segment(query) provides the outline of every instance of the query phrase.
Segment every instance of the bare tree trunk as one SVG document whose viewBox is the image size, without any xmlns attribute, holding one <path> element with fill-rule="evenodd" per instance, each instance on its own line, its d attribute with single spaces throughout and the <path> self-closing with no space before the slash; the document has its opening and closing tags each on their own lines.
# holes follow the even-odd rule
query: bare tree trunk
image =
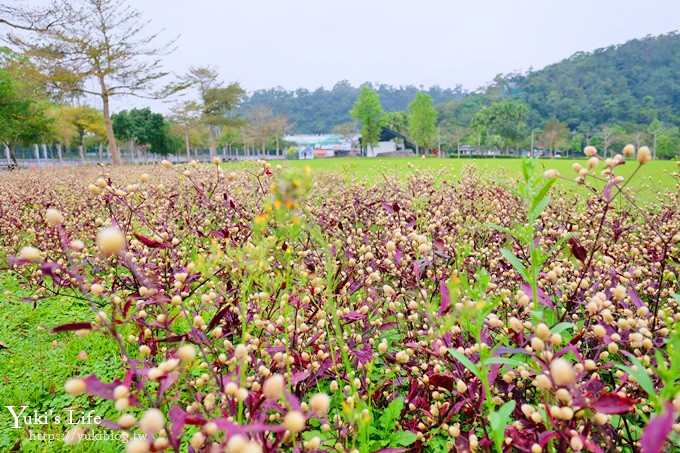
<svg viewBox="0 0 680 453">
<path fill-rule="evenodd" d="M 15 144 L 13 143 L 8 147 L 9 153 L 13 163 L 17 168 L 19 167 L 18 162 L 15 151 Z"/>
<path fill-rule="evenodd" d="M 58 159 L 61 164 L 62 160 L 63 162 L 62 149 L 61 143 L 57 143 L 56 148 L 57 146 L 57 151 Z"/>
<path fill-rule="evenodd" d="M 102 160 L 102 145 L 100 142 L 98 145 L 98 158 L 101 163 Z"/>
<path fill-rule="evenodd" d="M 79 155 L 81 162 L 81 164 L 85 165 L 84 150 L 82 145 L 79 145 L 78 147 Z"/>
<path fill-rule="evenodd" d="M 34 155 L 36 160 L 38 160 L 40 159 L 39 154 L 39 148 L 37 144 L 35 144 L 33 145 L 34 149 Z"/>
<path fill-rule="evenodd" d="M 41 147 L 42 149 L 43 159 L 47 160 L 48 158 L 47 150 L 47 146 L 46 144 L 42 144 Z"/>
<path fill-rule="evenodd" d="M 190 155 L 190 147 L 189 132 L 188 127 L 185 127 L 185 145 L 187 158 L 190 160 L 191 156 Z"/>
<path fill-rule="evenodd" d="M 108 92 L 103 77 L 99 78 L 103 108 L 103 112 L 109 149 L 112 156 L 112 162 L 114 166 L 122 165 L 121 157 L 117 145 L 112 125 L 112 122 L 110 113 L 109 98 Z"/>
<path fill-rule="evenodd" d="M 3 142 L 3 146 L 5 153 L 8 166 L 9 165 L 11 165 L 11 156 L 10 149 L 5 142 L 4 144 Z"/>
<path fill-rule="evenodd" d="M 210 156 L 211 160 L 215 155 L 216 157 L 216 149 L 217 145 L 216 140 L 217 139 L 216 134 L 216 130 L 215 126 L 210 125 L 209 127 L 210 137 Z"/>
<path fill-rule="evenodd" d="M 264 140 L 262 143 L 262 157 L 263 159 L 267 156 L 265 154 L 266 152 L 266 143 Z"/>
</svg>

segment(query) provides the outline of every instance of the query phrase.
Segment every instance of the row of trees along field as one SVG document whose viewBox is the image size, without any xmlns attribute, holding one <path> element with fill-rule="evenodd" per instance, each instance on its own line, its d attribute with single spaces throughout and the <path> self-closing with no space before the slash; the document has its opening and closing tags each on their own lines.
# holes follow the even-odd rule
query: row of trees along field
<svg viewBox="0 0 680 453">
<path fill-rule="evenodd" d="M 162 70 L 162 57 L 173 50 L 175 39 L 160 43 L 159 33 L 149 33 L 147 20 L 124 0 L 54 0 L 45 7 L 35 8 L 0 5 L 0 23 L 6 30 L 4 37 L 10 46 L 2 49 L 0 71 L 0 139 L 16 163 L 15 146 L 39 143 L 55 143 L 61 157 L 61 148 L 78 147 L 82 159 L 84 147 L 105 143 L 115 165 L 121 163 L 120 146 L 131 154 L 151 151 L 162 154 L 176 152 L 183 147 L 188 157 L 192 148 L 209 148 L 214 156 L 219 145 L 229 147 L 240 140 L 245 147 L 265 149 L 271 135 L 276 140 L 289 130 L 288 120 L 265 106 L 250 109 L 245 118 L 235 112 L 245 93 L 238 83 L 223 84 L 215 67 L 191 67 L 177 80 L 160 84 L 169 74 Z M 151 112 L 148 108 L 112 113 L 110 105 L 111 98 L 133 96 L 175 100 L 171 115 L 165 116 Z M 99 98 L 99 110 L 82 104 L 87 97 Z"/>
<path fill-rule="evenodd" d="M 353 128 L 351 108 L 365 86 L 375 92 L 385 113 L 384 120 L 390 127 L 407 136 L 414 135 L 408 126 L 408 105 L 418 92 L 429 95 L 437 111 L 437 125 L 444 149 L 456 149 L 459 145 L 507 151 L 520 148 L 529 149 L 532 144 L 551 153 L 558 149 L 564 152 L 577 152 L 588 144 L 596 145 L 608 153 L 619 149 L 626 143 L 651 143 L 658 158 L 672 158 L 680 148 L 680 83 L 674 75 L 680 72 L 680 37 L 676 32 L 664 35 L 633 40 L 624 44 L 597 50 L 591 53 L 580 52 L 565 60 L 540 70 L 496 76 L 491 83 L 473 92 L 466 92 L 459 87 L 447 91 L 435 86 L 427 90 L 410 86 L 397 88 L 367 83 L 355 88 L 346 81 L 340 82 L 329 90 L 321 88 L 312 92 L 303 89 L 291 91 L 280 88 L 256 91 L 244 100 L 241 109 L 246 112 L 250 104 L 268 104 L 277 113 L 284 113 L 295 120 L 297 132 L 317 133 L 328 132 L 333 125 L 340 132 Z"/>
<path fill-rule="evenodd" d="M 641 39 L 589 53 L 580 53 L 541 70 L 497 76 L 489 85 L 469 93 L 458 87 L 451 89 L 363 84 L 358 88 L 343 80 L 330 89 L 288 91 L 282 88 L 257 90 L 248 96 L 238 83 L 223 83 L 216 68 L 208 66 L 193 67 L 171 81 L 162 67 L 162 57 L 173 50 L 176 40 L 162 41 L 157 33 L 149 32 L 149 22 L 124 0 L 54 0 L 45 7 L 35 10 L 0 5 L 0 21 L 8 47 L 0 52 L 0 139 L 13 157 L 16 145 L 55 144 L 57 149 L 79 149 L 106 146 L 115 164 L 121 162 L 119 147 L 130 155 L 185 153 L 208 148 L 214 156 L 219 146 L 231 153 L 234 147 L 260 153 L 276 148 L 277 155 L 285 145 L 280 139 L 288 133 L 338 133 L 348 137 L 361 128 L 365 143 L 375 143 L 376 126 L 386 125 L 412 139 L 420 150 L 438 146 L 455 152 L 461 145 L 507 152 L 531 147 L 568 152 L 581 150 L 585 144 L 598 145 L 607 155 L 627 143 L 651 143 L 657 158 L 671 158 L 680 148 L 680 83 L 674 75 L 680 71 L 680 38 L 676 33 Z M 172 113 L 164 116 L 143 108 L 112 113 L 109 100 L 127 95 L 169 100 Z M 376 119 L 373 125 L 359 106 L 370 91 Z M 99 110 L 83 104 L 94 97 L 98 99 Z"/>
</svg>

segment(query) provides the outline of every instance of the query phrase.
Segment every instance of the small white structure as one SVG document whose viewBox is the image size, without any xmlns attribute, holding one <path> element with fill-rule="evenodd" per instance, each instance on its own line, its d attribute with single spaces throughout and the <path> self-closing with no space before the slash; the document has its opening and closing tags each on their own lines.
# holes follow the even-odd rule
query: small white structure
<svg viewBox="0 0 680 453">
<path fill-rule="evenodd" d="M 367 157 L 375 157 L 381 154 L 393 152 L 397 152 L 397 143 L 392 141 L 381 141 L 374 147 L 367 147 Z"/>
<path fill-rule="evenodd" d="M 298 149 L 298 156 L 300 160 L 304 160 L 313 159 L 314 157 L 314 151 L 313 147 L 307 146 L 300 146 Z"/>
<path fill-rule="evenodd" d="M 333 134 L 300 134 L 296 135 L 288 135 L 284 137 L 285 141 L 293 143 L 298 146 L 298 153 L 299 159 L 312 159 L 318 157 L 333 157 L 345 151 L 348 153 L 352 150 L 352 140 L 343 140 L 339 135 Z"/>
</svg>

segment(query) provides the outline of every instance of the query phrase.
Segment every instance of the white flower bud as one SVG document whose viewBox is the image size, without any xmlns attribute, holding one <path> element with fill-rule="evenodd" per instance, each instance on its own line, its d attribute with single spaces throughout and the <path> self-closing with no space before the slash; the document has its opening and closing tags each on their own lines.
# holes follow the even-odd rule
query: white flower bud
<svg viewBox="0 0 680 453">
<path fill-rule="evenodd" d="M 203 444 L 205 441 L 205 435 L 199 431 L 200 432 L 197 432 L 193 435 L 190 443 L 194 450 L 198 450 Z"/>
<path fill-rule="evenodd" d="M 597 153 L 597 149 L 593 146 L 586 146 L 584 149 L 584 154 L 589 157 L 592 157 L 596 155 Z"/>
<path fill-rule="evenodd" d="M 86 384 L 84 380 L 77 378 L 73 378 L 75 379 L 70 379 L 65 383 L 64 387 L 66 392 L 74 396 L 78 396 L 86 392 Z"/>
<path fill-rule="evenodd" d="M 245 345 L 241 344 L 240 344 L 236 346 L 234 353 L 235 357 L 239 360 L 243 360 L 246 356 L 247 354 L 247 349 Z"/>
<path fill-rule="evenodd" d="M 139 438 L 135 438 L 126 444 L 126 453 L 147 453 L 149 450 L 149 444 L 146 439 Z"/>
<path fill-rule="evenodd" d="M 285 384 L 283 375 L 277 373 L 273 375 L 266 380 L 264 384 L 263 390 L 264 396 L 268 399 L 277 399 L 282 396 L 284 390 Z"/>
<path fill-rule="evenodd" d="M 119 386 L 115 387 L 113 395 L 115 399 L 124 398 L 129 396 L 129 389 L 124 385 L 117 385 Z"/>
<path fill-rule="evenodd" d="M 647 146 L 644 146 L 639 148 L 637 155 L 637 160 L 640 165 L 643 165 L 649 162 L 652 158 L 652 154 L 650 150 Z"/>
<path fill-rule="evenodd" d="M 21 259 L 27 260 L 33 262 L 37 262 L 41 260 L 41 254 L 40 250 L 34 247 L 26 246 L 21 249 L 18 256 Z"/>
<path fill-rule="evenodd" d="M 140 428 L 147 434 L 153 435 L 158 433 L 164 428 L 165 420 L 163 413 L 159 409 L 151 408 L 146 411 L 142 417 L 140 421 Z"/>
<path fill-rule="evenodd" d="M 177 356 L 181 361 L 186 362 L 190 362 L 194 360 L 196 356 L 196 351 L 193 345 L 186 344 L 182 346 L 177 350 Z"/>
<path fill-rule="evenodd" d="M 565 385 L 569 384 L 573 382 L 575 378 L 575 374 L 571 363 L 565 359 L 559 358 L 560 359 L 553 360 L 550 365 L 550 371 L 553 382 L 557 385 Z"/>
<path fill-rule="evenodd" d="M 316 393 L 310 400 L 310 407 L 319 415 L 324 415 L 328 413 L 330 405 L 330 397 L 325 393 Z"/>
<path fill-rule="evenodd" d="M 51 208 L 46 210 L 46 221 L 49 226 L 53 227 L 62 224 L 64 221 L 64 217 L 59 210 Z"/>
<path fill-rule="evenodd" d="M 96 239 L 96 243 L 102 253 L 106 255 L 113 255 L 119 253 L 124 247 L 126 243 L 125 235 L 116 227 L 111 226 L 103 229 L 98 232 Z"/>
<path fill-rule="evenodd" d="M 134 415 L 130 414 L 124 414 L 119 417 L 117 424 L 124 428 L 128 428 L 132 426 L 136 423 L 136 419 Z"/>
<path fill-rule="evenodd" d="M 292 411 L 287 413 L 282 423 L 283 427 L 292 433 L 295 434 L 302 431 L 304 429 L 306 422 L 304 415 L 298 411 Z"/>
</svg>

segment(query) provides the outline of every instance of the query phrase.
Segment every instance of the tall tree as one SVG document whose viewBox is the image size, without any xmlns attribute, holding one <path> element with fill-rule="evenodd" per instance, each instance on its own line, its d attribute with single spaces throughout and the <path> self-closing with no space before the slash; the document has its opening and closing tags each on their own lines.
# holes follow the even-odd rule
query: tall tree
<svg viewBox="0 0 680 453">
<path fill-rule="evenodd" d="M 280 150 L 280 140 L 291 131 L 294 125 L 290 122 L 287 115 L 276 115 L 273 120 L 273 126 L 275 142 L 275 147 L 276 155 L 282 154 L 282 150 Z"/>
<path fill-rule="evenodd" d="M 262 156 L 264 157 L 266 153 L 266 147 L 269 140 L 275 136 L 278 127 L 272 109 L 265 105 L 260 104 L 251 107 L 248 114 L 249 124 L 247 133 L 252 140 L 260 145 L 261 147 Z"/>
<path fill-rule="evenodd" d="M 445 122 L 440 125 L 440 129 L 442 134 L 442 141 L 449 145 L 449 149 L 455 144 L 457 157 L 460 158 L 460 151 L 461 143 L 468 133 L 467 129 L 461 126 L 456 125 L 452 125 L 447 122 Z M 449 153 L 450 156 L 450 150 Z"/>
<path fill-rule="evenodd" d="M 493 139 L 493 146 L 498 147 L 501 140 L 503 142 L 500 147 L 516 146 L 519 141 L 523 136 L 528 110 L 527 106 L 523 103 L 516 101 L 505 101 L 503 102 L 497 102 L 487 107 L 482 108 L 474 117 L 472 121 L 472 126 L 480 135 L 489 136 L 498 136 Z"/>
<path fill-rule="evenodd" d="M 652 144 L 653 159 L 656 159 L 656 155 L 657 141 L 660 136 L 664 134 L 667 130 L 662 123 L 658 118 L 654 118 L 654 119 L 649 125 L 647 130 L 650 136 L 651 134 L 653 143 Z"/>
<path fill-rule="evenodd" d="M 387 112 L 384 118 L 384 126 L 397 132 L 404 135 L 409 135 L 409 117 L 407 113 L 403 111 Z"/>
<path fill-rule="evenodd" d="M 409 113 L 409 127 L 410 137 L 415 141 L 416 147 L 416 154 L 419 154 L 419 148 L 421 145 L 431 149 L 437 138 L 436 121 L 437 123 L 437 112 L 433 105 L 433 100 L 431 96 L 420 91 L 418 91 L 412 102 L 408 105 Z"/>
<path fill-rule="evenodd" d="M 78 148 L 81 159 L 84 159 L 84 149 L 86 138 L 94 139 L 96 143 L 100 143 L 106 140 L 106 133 L 104 119 L 101 111 L 86 105 L 73 106 L 69 105 L 60 105 L 50 110 L 49 114 L 54 120 L 54 133 L 57 143 L 59 157 L 61 160 L 61 144 L 65 145 L 69 148 L 74 141 Z"/>
<path fill-rule="evenodd" d="M 46 113 L 47 108 L 51 105 L 40 88 L 30 78 L 22 77 L 21 72 L 12 74 L 6 70 L 0 67 L 0 141 L 9 151 L 11 158 L 15 165 L 18 165 L 15 150 L 16 145 L 27 145 L 42 142 L 53 134 L 52 125 L 53 120 L 48 117 Z"/>
<path fill-rule="evenodd" d="M 19 4 L 11 5 L 6 3 L 0 4 L 0 25 L 5 25 L 19 30 L 38 31 L 44 31 L 54 26 L 65 19 L 62 13 L 56 6 L 54 2 L 38 6 L 31 6 Z"/>
<path fill-rule="evenodd" d="M 198 125 L 200 117 L 200 106 L 195 102 L 188 101 L 175 104 L 171 109 L 172 114 L 171 116 L 173 132 L 175 128 L 181 129 L 183 133 L 182 136 L 184 142 L 187 159 L 191 159 L 191 131 Z"/>
<path fill-rule="evenodd" d="M 192 87 L 198 92 L 199 99 L 196 103 L 200 106 L 201 114 L 201 120 L 210 131 L 210 148 L 211 156 L 215 156 L 218 139 L 221 133 L 221 128 L 225 126 L 237 127 L 241 123 L 241 119 L 234 113 L 245 93 L 238 83 L 234 82 L 225 87 L 219 79 L 219 74 L 217 68 L 204 66 L 202 67 L 190 67 L 188 73 L 180 78 L 179 86 L 183 88 Z"/>
<path fill-rule="evenodd" d="M 354 122 L 348 122 L 335 126 L 332 131 L 336 135 L 340 136 L 343 141 L 350 143 L 350 148 L 355 149 L 357 133 L 357 124 Z"/>
<path fill-rule="evenodd" d="M 133 145 L 140 145 L 143 151 L 149 149 L 155 153 L 164 154 L 168 153 L 168 136 L 169 126 L 163 115 L 152 112 L 148 107 L 141 109 L 132 109 L 129 112 L 125 110 L 113 115 L 113 126 L 117 135 L 122 138 L 130 139 Z M 135 148 L 131 145 L 131 151 Z"/>
<path fill-rule="evenodd" d="M 234 144 L 238 142 L 241 137 L 241 133 L 237 127 L 228 126 L 222 128 L 222 130 L 218 143 L 225 148 L 228 155 L 232 155 L 232 148 Z"/>
<path fill-rule="evenodd" d="M 616 142 L 624 137 L 624 132 L 622 127 L 618 125 L 610 125 L 606 124 L 602 126 L 597 138 L 599 139 L 599 143 L 602 149 L 604 157 L 608 157 L 610 148 Z"/>
<path fill-rule="evenodd" d="M 120 165 L 121 161 L 111 121 L 110 102 L 111 97 L 127 95 L 137 96 L 148 95 L 156 82 L 167 74 L 161 70 L 161 57 L 170 51 L 174 41 L 157 45 L 158 33 L 147 34 L 145 31 L 149 22 L 125 0 L 54 0 L 55 10 L 65 19 L 54 22 L 52 14 L 45 18 L 42 22 L 53 21 L 49 27 L 38 23 L 34 28 L 40 31 L 19 34 L 9 33 L 9 40 L 36 61 L 50 82 L 59 89 L 97 96 L 101 99 L 109 148 L 115 165 Z M 89 81 L 93 81 L 98 88 L 89 90 Z"/>
<path fill-rule="evenodd" d="M 378 93 L 374 90 L 366 86 L 362 86 L 361 91 L 353 109 L 349 112 L 351 116 L 361 123 L 361 128 L 362 142 L 367 148 L 368 156 L 373 154 L 372 148 L 378 143 L 385 113 L 381 107 Z"/>
<path fill-rule="evenodd" d="M 566 124 L 558 121 L 557 119 L 551 118 L 545 124 L 543 133 L 540 135 L 540 139 L 543 145 L 549 149 L 550 157 L 554 157 L 554 149 L 567 146 L 569 130 Z"/>
<path fill-rule="evenodd" d="M 671 126 L 664 129 L 662 134 L 658 136 L 656 141 L 654 144 L 656 148 L 654 155 L 655 158 L 668 159 L 676 159 L 679 157 L 680 147 L 680 129 L 675 126 Z"/>
</svg>

